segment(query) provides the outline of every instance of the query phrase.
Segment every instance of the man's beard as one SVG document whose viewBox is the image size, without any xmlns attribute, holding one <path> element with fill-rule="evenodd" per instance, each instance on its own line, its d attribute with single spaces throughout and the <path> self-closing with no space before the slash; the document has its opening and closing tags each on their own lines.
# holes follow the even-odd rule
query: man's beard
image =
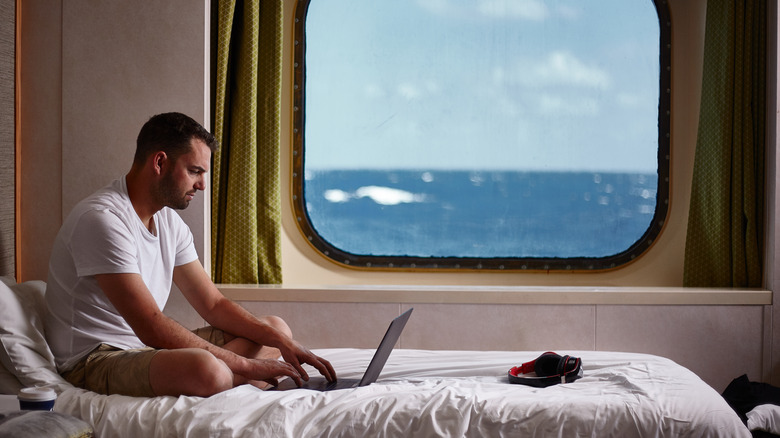
<svg viewBox="0 0 780 438">
<path fill-rule="evenodd" d="M 172 175 L 172 171 L 163 177 L 160 184 L 157 188 L 156 193 L 158 200 L 164 205 L 171 208 L 179 210 L 185 209 L 189 206 L 190 200 L 187 199 L 186 193 L 182 193 L 177 190 L 177 186 L 173 180 Z"/>
</svg>

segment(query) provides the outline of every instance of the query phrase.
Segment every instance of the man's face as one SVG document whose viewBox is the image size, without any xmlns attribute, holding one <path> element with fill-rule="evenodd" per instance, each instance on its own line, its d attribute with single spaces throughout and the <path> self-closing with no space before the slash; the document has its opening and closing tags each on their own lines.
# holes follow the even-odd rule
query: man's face
<svg viewBox="0 0 780 438">
<path fill-rule="evenodd" d="M 197 191 L 205 189 L 205 173 L 209 171 L 211 152 L 205 143 L 194 138 L 190 144 L 190 151 L 182 155 L 165 167 L 159 184 L 156 191 L 157 200 L 165 206 L 175 209 L 186 209 Z"/>
</svg>

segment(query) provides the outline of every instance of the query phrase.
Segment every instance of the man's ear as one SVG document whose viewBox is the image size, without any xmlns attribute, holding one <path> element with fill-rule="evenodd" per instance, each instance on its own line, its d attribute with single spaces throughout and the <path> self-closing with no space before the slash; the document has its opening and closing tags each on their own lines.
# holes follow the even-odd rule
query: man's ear
<svg viewBox="0 0 780 438">
<path fill-rule="evenodd" d="M 162 170 L 164 166 L 168 163 L 169 159 L 164 151 L 157 151 L 152 157 L 152 163 L 155 174 L 163 174 Z"/>
</svg>

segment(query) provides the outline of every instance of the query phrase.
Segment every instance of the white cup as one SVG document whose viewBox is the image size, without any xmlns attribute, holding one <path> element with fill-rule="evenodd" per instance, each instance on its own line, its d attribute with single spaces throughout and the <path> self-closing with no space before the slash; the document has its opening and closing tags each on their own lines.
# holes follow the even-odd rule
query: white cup
<svg viewBox="0 0 780 438">
<path fill-rule="evenodd" d="M 21 410 L 36 410 L 51 411 L 55 403 L 57 396 L 56 392 L 53 389 L 44 387 L 31 387 L 21 389 L 18 393 L 18 398 Z"/>
</svg>

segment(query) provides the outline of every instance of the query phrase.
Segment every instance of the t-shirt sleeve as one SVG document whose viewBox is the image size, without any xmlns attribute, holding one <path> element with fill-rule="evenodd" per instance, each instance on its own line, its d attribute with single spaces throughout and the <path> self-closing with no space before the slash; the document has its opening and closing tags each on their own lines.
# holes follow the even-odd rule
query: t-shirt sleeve
<svg viewBox="0 0 780 438">
<path fill-rule="evenodd" d="M 74 228 L 70 241 L 71 251 L 78 276 L 86 276 L 110 273 L 140 273 L 137 256 L 132 234 L 120 218 L 109 209 L 89 210 L 83 214 Z"/>
</svg>

